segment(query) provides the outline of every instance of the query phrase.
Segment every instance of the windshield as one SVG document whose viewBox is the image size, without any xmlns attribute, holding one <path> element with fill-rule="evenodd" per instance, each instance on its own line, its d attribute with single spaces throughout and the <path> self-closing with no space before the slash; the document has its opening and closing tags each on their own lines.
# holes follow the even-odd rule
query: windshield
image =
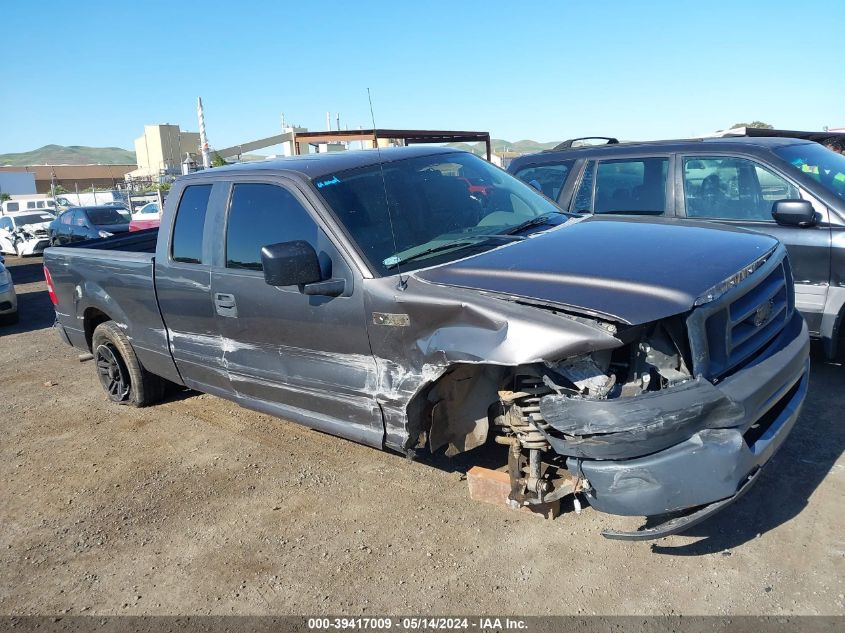
<svg viewBox="0 0 845 633">
<path fill-rule="evenodd" d="M 845 200 L 845 157 L 816 143 L 805 143 L 776 148 L 774 152 L 789 163 L 793 168 L 810 176 L 839 197 Z"/>
<path fill-rule="evenodd" d="M 374 270 L 383 275 L 396 273 L 397 262 L 406 270 L 429 266 L 507 243 L 508 239 L 503 237 L 533 226 L 558 223 L 566 219 L 559 208 L 530 187 L 473 154 L 454 153 L 399 160 L 325 175 L 314 180 L 315 187 L 356 242 Z M 385 190 L 390 204 L 390 215 L 385 204 Z M 539 216 L 544 217 L 535 222 L 528 222 Z"/>
<path fill-rule="evenodd" d="M 130 217 L 127 211 L 121 208 L 100 208 L 98 209 L 88 209 L 87 214 L 89 219 L 93 225 L 98 226 L 124 224 L 130 222 Z"/>
<path fill-rule="evenodd" d="M 18 216 L 12 218 L 16 226 L 21 226 L 29 224 L 38 224 L 46 222 L 50 222 L 55 219 L 51 214 L 45 213 L 35 213 Z"/>
</svg>

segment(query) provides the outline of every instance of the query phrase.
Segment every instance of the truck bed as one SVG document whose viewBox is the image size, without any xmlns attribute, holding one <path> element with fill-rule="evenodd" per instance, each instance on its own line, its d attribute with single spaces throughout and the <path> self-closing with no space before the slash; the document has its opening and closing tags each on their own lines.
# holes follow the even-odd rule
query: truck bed
<svg viewBox="0 0 845 633">
<path fill-rule="evenodd" d="M 81 248 L 103 250 L 145 253 L 155 253 L 158 233 L 158 227 L 138 231 L 120 234 L 108 238 L 100 239 L 88 240 L 69 245 L 62 248 Z"/>
<path fill-rule="evenodd" d="M 170 351 L 166 329 L 158 307 L 155 288 L 155 248 L 158 229 L 154 228 L 103 239 L 83 241 L 69 246 L 48 247 L 44 253 L 44 265 L 50 274 L 58 302 L 56 306 L 57 323 L 70 343 L 80 349 L 89 351 L 93 329 L 103 320 L 113 320 L 126 333 L 142 365 L 156 369 L 160 375 L 171 376 L 175 371 Z"/>
</svg>

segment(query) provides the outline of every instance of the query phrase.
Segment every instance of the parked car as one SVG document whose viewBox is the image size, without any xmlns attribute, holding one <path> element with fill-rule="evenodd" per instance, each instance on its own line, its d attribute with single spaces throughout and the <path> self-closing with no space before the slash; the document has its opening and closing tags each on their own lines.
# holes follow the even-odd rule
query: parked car
<svg viewBox="0 0 845 633">
<path fill-rule="evenodd" d="M 69 209 L 63 213 L 50 224 L 48 229 L 51 245 L 58 246 L 94 239 L 106 238 L 116 234 L 128 232 L 129 228 L 130 216 L 128 211 L 122 207 L 102 206 L 95 207 L 78 207 Z"/>
<path fill-rule="evenodd" d="M 5 259 L 0 255 L 0 325 L 7 325 L 17 323 L 19 317 L 18 312 L 17 299 L 13 281 L 5 265 Z"/>
<path fill-rule="evenodd" d="M 160 218 L 161 214 L 158 202 L 152 202 L 145 205 L 132 214 L 131 221 L 129 227 L 129 231 L 136 231 L 158 227 L 160 223 Z"/>
<path fill-rule="evenodd" d="M 812 142 L 792 138 L 739 137 L 629 143 L 574 147 L 570 141 L 550 151 L 519 157 L 509 165 L 508 171 L 526 182 L 530 182 L 565 209 L 575 213 L 662 216 L 682 221 L 705 220 L 762 232 L 777 238 L 786 245 L 793 269 L 797 309 L 805 316 L 812 336 L 821 338 L 828 356 L 833 356 L 843 339 L 841 326 L 845 312 L 845 157 Z"/>
<path fill-rule="evenodd" d="M 0 202 L 0 215 L 9 215 L 15 213 L 28 211 L 29 212 L 35 212 L 42 210 L 55 214 L 56 204 L 54 200 L 45 196 L 34 195 L 30 196 L 20 195 L 8 200 Z"/>
<path fill-rule="evenodd" d="M 342 152 L 234 165 L 183 176 L 172 185 L 160 228 L 45 252 L 45 276 L 56 307 L 58 333 L 65 342 L 92 353 L 103 389 L 112 402 L 141 406 L 157 403 L 170 381 L 347 438 L 412 456 L 422 447 L 452 455 L 487 443 L 502 444 L 501 463 L 507 462 L 514 505 L 535 505 L 573 494 L 584 495 L 597 510 L 621 515 L 683 515 L 638 532 L 605 532 L 610 538 L 653 538 L 681 531 L 726 506 L 752 484 L 791 430 L 806 394 L 809 372 L 807 328 L 794 306 L 789 259 L 783 246 L 768 236 L 701 223 L 689 227 L 659 218 L 577 218 L 565 213 L 533 189 L 471 153 L 419 146 L 370 152 Z M 483 178 L 487 190 L 481 202 L 461 178 Z"/>
<path fill-rule="evenodd" d="M 22 256 L 20 257 L 41 254 L 50 243 L 48 231 L 50 223 L 56 219 L 53 213 L 46 211 L 12 213 L 0 217 L 0 253 Z"/>
</svg>

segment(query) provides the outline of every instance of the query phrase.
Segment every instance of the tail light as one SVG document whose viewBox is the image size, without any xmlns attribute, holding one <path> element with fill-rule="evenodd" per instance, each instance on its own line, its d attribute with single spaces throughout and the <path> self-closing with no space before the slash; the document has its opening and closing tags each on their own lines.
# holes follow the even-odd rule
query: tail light
<svg viewBox="0 0 845 633">
<path fill-rule="evenodd" d="M 54 306 L 58 306 L 58 299 L 56 295 L 52 278 L 45 264 L 43 268 L 49 297 Z"/>
</svg>

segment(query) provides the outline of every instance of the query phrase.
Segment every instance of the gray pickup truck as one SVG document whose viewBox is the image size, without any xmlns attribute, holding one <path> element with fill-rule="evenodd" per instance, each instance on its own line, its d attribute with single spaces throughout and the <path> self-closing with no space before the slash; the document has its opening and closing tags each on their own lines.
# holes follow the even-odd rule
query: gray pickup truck
<svg viewBox="0 0 845 633">
<path fill-rule="evenodd" d="M 659 218 L 579 218 L 565 213 L 530 187 L 470 153 L 415 147 L 309 156 L 216 168 L 177 179 L 168 198 L 160 228 L 45 251 L 45 273 L 62 340 L 93 355 L 103 388 L 113 402 L 142 406 L 161 400 L 168 382 L 205 392 L 339 436 L 413 456 L 424 450 L 455 454 L 488 444 L 501 444 L 502 465 L 510 474 L 512 505 L 538 505 L 573 494 L 608 514 L 662 517 L 636 532 L 604 531 L 609 538 L 646 539 L 680 532 L 730 503 L 749 487 L 794 426 L 807 389 L 809 340 L 806 325 L 794 307 L 793 282 L 785 249 L 774 238 L 738 230 Z"/>
</svg>

